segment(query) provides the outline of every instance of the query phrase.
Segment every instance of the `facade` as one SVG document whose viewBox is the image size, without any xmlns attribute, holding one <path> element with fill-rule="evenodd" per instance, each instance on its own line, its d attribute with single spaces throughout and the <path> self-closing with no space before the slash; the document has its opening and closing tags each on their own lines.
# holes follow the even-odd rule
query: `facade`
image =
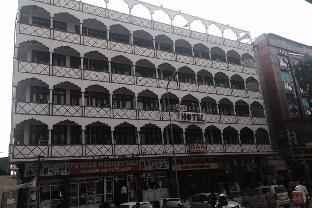
<svg viewBox="0 0 312 208">
<path fill-rule="evenodd" d="M 18 20 L 16 24 L 16 35 L 14 65 L 12 115 L 12 132 L 10 150 L 10 162 L 16 166 L 18 179 L 22 184 L 37 178 L 37 188 L 19 191 L 19 200 L 32 207 L 52 201 L 65 203 L 69 207 L 95 207 L 102 201 L 148 200 L 155 201 L 162 197 L 179 194 L 184 197 L 195 191 L 218 191 L 222 186 L 229 191 L 231 183 L 237 182 L 244 186 L 267 180 L 264 176 L 270 175 L 271 166 L 266 159 L 277 157 L 272 149 L 258 74 L 251 45 L 243 42 L 249 37 L 248 32 L 232 27 L 135 0 L 127 2 L 131 15 L 103 8 L 71 0 L 20 0 Z M 151 16 L 161 11 L 169 15 L 169 24 L 134 16 L 132 12 L 139 3 L 151 11 Z M 188 21 L 190 29 L 181 28 L 173 24 L 176 16 L 182 16 Z M 204 33 L 191 30 L 194 22 L 203 23 Z M 220 28 L 220 37 L 206 33 L 213 28 Z M 228 33 L 237 36 L 235 40 L 226 39 Z"/>
<path fill-rule="evenodd" d="M 267 114 L 272 131 L 272 135 L 275 139 L 274 143 L 278 146 L 282 154 L 294 171 L 291 175 L 296 179 L 306 178 L 306 180 L 310 179 L 309 169 L 312 169 L 311 156 L 312 133 L 311 129 L 312 119 L 311 115 L 312 109 L 312 103 L 311 80 L 307 80 L 303 75 L 307 77 L 312 75 L 310 74 L 299 73 L 303 68 L 298 66 L 304 61 L 305 57 L 312 56 L 312 47 L 272 34 L 265 34 L 257 38 L 255 45 L 257 49 L 257 57 L 259 62 L 262 80 L 263 91 L 266 105 L 270 111 Z"/>
</svg>

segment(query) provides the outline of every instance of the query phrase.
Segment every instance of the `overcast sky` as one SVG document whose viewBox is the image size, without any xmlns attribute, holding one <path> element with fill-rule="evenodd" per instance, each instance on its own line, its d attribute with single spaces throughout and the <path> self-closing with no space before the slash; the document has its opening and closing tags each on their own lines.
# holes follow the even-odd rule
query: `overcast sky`
<svg viewBox="0 0 312 208">
<path fill-rule="evenodd" d="M 193 0 L 189 1 L 183 0 L 144 0 L 147 2 L 173 9 L 182 11 L 186 13 L 233 26 L 250 31 L 254 38 L 263 33 L 274 33 L 312 46 L 312 27 L 311 23 L 312 15 L 312 6 L 303 0 L 210 0 Z M 17 0 L 5 0 L 1 8 L 0 17 L 1 32 L 0 34 L 1 40 L 1 69 L 2 73 L 0 77 L 1 114 L 0 115 L 0 156 L 7 156 L 11 125 L 11 100 L 12 72 L 14 41 L 14 27 L 15 17 L 17 10 Z M 112 4 L 111 7 L 114 9 L 120 9 L 124 11 L 126 9 L 124 4 L 120 3 L 123 0 L 110 0 Z M 104 5 L 103 0 L 84 0 L 84 2 L 100 5 Z M 143 9 L 141 14 L 144 14 Z"/>
</svg>

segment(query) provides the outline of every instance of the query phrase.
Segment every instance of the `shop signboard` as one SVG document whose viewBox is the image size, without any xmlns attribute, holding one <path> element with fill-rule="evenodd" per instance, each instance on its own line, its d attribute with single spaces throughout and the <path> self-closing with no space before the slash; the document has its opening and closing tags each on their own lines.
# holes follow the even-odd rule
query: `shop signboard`
<svg viewBox="0 0 312 208">
<path fill-rule="evenodd" d="M 189 152 L 192 153 L 203 153 L 207 152 L 208 146 L 207 144 L 190 144 L 189 147 Z"/>
</svg>

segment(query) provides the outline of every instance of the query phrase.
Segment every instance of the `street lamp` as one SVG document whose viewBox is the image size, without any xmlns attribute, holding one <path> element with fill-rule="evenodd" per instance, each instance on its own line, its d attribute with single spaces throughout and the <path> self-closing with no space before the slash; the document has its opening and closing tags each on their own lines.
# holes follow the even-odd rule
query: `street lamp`
<svg viewBox="0 0 312 208">
<path fill-rule="evenodd" d="M 173 138 L 174 135 L 173 130 L 171 114 L 171 110 L 170 108 L 168 112 L 169 114 L 169 118 L 170 142 L 172 146 L 173 150 L 174 170 L 175 168 L 175 179 L 176 187 L 177 197 L 180 197 L 180 187 L 178 175 L 177 166 L 177 162 L 175 150 Z M 171 81 L 176 78 L 177 74 L 177 73 L 175 70 L 174 73 L 170 76 L 166 86 L 166 91 L 168 96 L 169 90 L 169 86 Z M 169 95 L 166 99 L 166 102 L 167 108 L 170 104 Z M 172 166 L 171 167 L 172 169 Z"/>
</svg>

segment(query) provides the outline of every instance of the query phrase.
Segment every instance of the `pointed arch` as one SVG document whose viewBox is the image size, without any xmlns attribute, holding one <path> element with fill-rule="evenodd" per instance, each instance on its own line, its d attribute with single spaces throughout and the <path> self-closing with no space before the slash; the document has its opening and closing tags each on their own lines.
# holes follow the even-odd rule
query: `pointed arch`
<svg viewBox="0 0 312 208">
<path fill-rule="evenodd" d="M 218 106 L 216 100 L 215 100 L 212 98 L 208 96 L 204 98 L 201 101 L 201 107 L 202 113 L 211 114 L 218 114 Z"/>
<path fill-rule="evenodd" d="M 173 51 L 173 40 L 167 36 L 162 34 L 163 35 L 157 35 L 155 38 L 156 48 L 157 50 L 166 51 L 172 53 Z"/>
<path fill-rule="evenodd" d="M 25 120 L 22 122 L 16 125 L 14 129 L 14 144 L 19 145 L 48 145 L 49 134 L 48 129 L 48 125 L 38 120 L 32 119 L 28 119 L 30 120 Z"/>
<path fill-rule="evenodd" d="M 122 43 L 129 44 L 130 40 L 130 31 L 126 28 L 120 24 L 117 24 L 110 26 L 110 33 L 109 38 L 110 36 L 110 41 Z"/>
<path fill-rule="evenodd" d="M 232 90 L 233 89 L 243 90 L 245 89 L 245 85 L 244 80 L 240 75 L 236 74 L 235 74 L 231 77 L 230 81 Z"/>
<path fill-rule="evenodd" d="M 268 145 L 270 144 L 269 133 L 267 132 L 268 131 L 262 128 L 260 128 L 256 130 L 256 143 L 259 145 Z"/>
<path fill-rule="evenodd" d="M 153 124 L 146 124 L 140 128 L 140 144 L 145 145 L 158 145 L 162 144 L 162 140 L 161 129 L 157 126 Z"/>
<path fill-rule="evenodd" d="M 254 78 L 252 77 L 248 77 L 246 80 L 246 89 L 250 91 L 256 92 L 259 91 L 259 85 L 258 81 Z"/>
<path fill-rule="evenodd" d="M 197 74 L 197 81 L 198 85 L 202 85 L 213 86 L 214 84 L 213 75 L 208 71 L 204 69 L 200 70 Z"/>
<path fill-rule="evenodd" d="M 117 145 L 133 145 L 137 144 L 137 131 L 136 127 L 131 124 L 125 122 L 115 127 L 114 132 L 114 140 Z"/>
<path fill-rule="evenodd" d="M 211 125 L 213 126 L 208 126 L 205 130 L 204 136 L 205 134 L 205 140 L 207 144 L 222 144 L 221 131 L 220 129 L 215 126 Z"/>
<path fill-rule="evenodd" d="M 133 62 L 132 64 L 131 60 L 124 56 L 120 55 L 116 56 L 111 59 L 111 69 L 113 74 L 131 75 L 132 75 L 132 68 Z"/>
<path fill-rule="evenodd" d="M 113 108 L 116 109 L 128 109 L 130 110 L 135 108 L 135 93 L 128 89 L 124 87 L 117 89 L 113 91 L 112 99 L 113 101 Z"/>
<path fill-rule="evenodd" d="M 149 90 L 144 90 L 138 94 L 138 109 L 145 111 L 157 111 L 159 110 L 159 106 L 158 97 L 155 93 Z"/>
<path fill-rule="evenodd" d="M 80 125 L 70 120 L 66 120 L 59 122 L 54 125 L 53 126 L 52 144 L 55 145 L 78 145 L 82 144 L 82 136 L 81 138 L 82 133 L 82 129 Z"/>
<path fill-rule="evenodd" d="M 228 127 L 226 127 L 223 131 L 223 136 L 224 144 L 228 144 L 233 145 L 239 144 L 239 142 L 238 131 L 234 128 L 230 126 Z"/>
<path fill-rule="evenodd" d="M 200 43 L 199 44 L 195 44 L 193 48 L 195 49 L 193 49 L 194 51 L 194 57 L 202 58 L 204 59 L 208 59 L 209 61 L 210 57 L 210 53 L 209 48 L 204 45 Z"/>
<path fill-rule="evenodd" d="M 246 104 L 246 102 L 242 100 L 238 100 L 235 104 L 235 107 L 236 115 L 239 116 L 249 117 L 250 112 L 249 111 L 249 106 L 247 102 Z"/>
<path fill-rule="evenodd" d="M 249 128 L 248 127 L 244 127 L 244 128 L 240 130 L 240 139 L 242 144 L 247 144 L 252 145 L 250 144 L 255 144 L 254 136 L 254 132 Z"/>
<path fill-rule="evenodd" d="M 216 73 L 214 78 L 215 82 L 215 86 L 218 87 L 228 88 L 230 87 L 229 84 L 229 80 L 228 76 L 224 73 L 223 72 L 219 72 L 217 73 Z"/>
<path fill-rule="evenodd" d="M 234 50 L 229 50 L 227 53 L 227 60 L 229 64 L 241 65 L 241 58 L 239 54 L 239 53 Z"/>
<path fill-rule="evenodd" d="M 153 36 L 147 32 L 143 30 L 137 30 L 133 32 L 133 41 L 134 45 L 140 46 L 141 47 L 150 48 L 154 48 L 153 41 Z"/>
<path fill-rule="evenodd" d="M 186 107 L 186 111 L 189 112 L 199 112 L 199 103 L 198 99 L 193 96 L 194 95 L 189 94 L 182 97 L 181 101 L 181 105 L 185 106 Z"/>
<path fill-rule="evenodd" d="M 138 77 L 156 78 L 156 68 L 154 64 L 148 60 L 144 59 L 141 59 L 137 61 L 135 65 L 136 75 Z"/>
<path fill-rule="evenodd" d="M 162 95 L 161 100 L 161 107 L 162 111 L 167 112 L 174 112 L 178 111 L 179 99 L 177 96 L 169 92 L 170 93 L 166 93 Z"/>
<path fill-rule="evenodd" d="M 175 124 L 170 124 L 164 128 L 164 136 L 163 134 L 165 144 L 182 144 L 184 143 L 183 130 L 182 128 Z"/>
<path fill-rule="evenodd" d="M 175 52 L 178 54 L 188 56 L 192 56 L 192 45 L 187 41 L 183 39 L 179 39 L 175 41 Z"/>
<path fill-rule="evenodd" d="M 112 144 L 112 142 L 111 127 L 101 122 L 98 121 L 87 125 L 86 128 L 85 132 L 86 144 L 91 145 L 107 145 Z"/>
<path fill-rule="evenodd" d="M 195 125 L 189 125 L 185 130 L 185 136 L 186 144 L 202 144 L 203 142 L 203 133 L 201 128 Z"/>
<path fill-rule="evenodd" d="M 214 47 L 212 48 L 211 49 L 211 59 L 214 61 L 222 62 L 226 62 L 226 55 L 224 50 L 218 47 Z"/>
<path fill-rule="evenodd" d="M 233 104 L 230 100 L 226 98 L 222 98 L 219 102 L 219 113 L 223 115 L 234 115 L 234 109 Z"/>
</svg>

